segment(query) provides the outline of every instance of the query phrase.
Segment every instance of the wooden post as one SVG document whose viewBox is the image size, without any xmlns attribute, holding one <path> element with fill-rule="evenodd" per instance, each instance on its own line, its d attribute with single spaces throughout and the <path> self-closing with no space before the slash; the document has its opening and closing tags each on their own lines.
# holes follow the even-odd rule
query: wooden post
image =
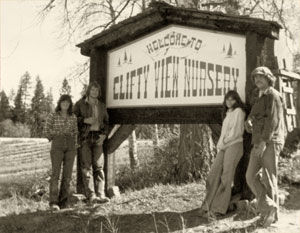
<svg viewBox="0 0 300 233">
<path fill-rule="evenodd" d="M 78 148 L 77 151 L 77 179 L 76 190 L 77 194 L 84 194 L 85 196 L 85 190 L 82 178 L 81 161 L 81 148 Z"/>
<path fill-rule="evenodd" d="M 99 83 L 101 88 L 101 101 L 106 104 L 106 84 L 107 66 L 106 68 L 107 60 L 107 52 L 105 49 L 101 48 L 93 48 L 90 55 L 90 82 L 95 81 Z M 106 194 L 109 187 L 110 188 L 114 186 L 115 182 L 115 155 L 113 154 L 109 155 L 108 153 L 108 149 L 107 145 L 109 140 L 107 138 L 104 142 L 103 147 L 104 162 L 105 184 L 105 188 Z"/>
<path fill-rule="evenodd" d="M 103 149 L 104 159 L 104 164 L 105 182 L 105 187 L 106 195 L 109 196 L 108 194 L 108 190 L 113 188 L 114 185 L 115 187 L 115 154 L 116 153 L 108 154 L 107 145 L 107 139 L 106 142 L 105 141 Z"/>
<path fill-rule="evenodd" d="M 297 103 L 296 107 L 297 115 L 296 114 L 297 122 L 297 128 L 300 128 L 300 81 L 297 81 L 297 90 L 296 103 Z"/>
</svg>

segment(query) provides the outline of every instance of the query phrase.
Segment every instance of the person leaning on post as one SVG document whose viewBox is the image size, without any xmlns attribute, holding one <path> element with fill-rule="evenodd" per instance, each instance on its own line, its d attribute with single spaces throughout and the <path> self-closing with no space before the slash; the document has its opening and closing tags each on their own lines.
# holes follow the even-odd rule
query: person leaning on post
<svg viewBox="0 0 300 233">
<path fill-rule="evenodd" d="M 246 180 L 251 190 L 254 194 L 257 200 L 257 205 L 258 211 L 261 215 L 261 225 L 265 227 L 269 226 L 278 220 L 279 203 L 278 199 L 277 176 L 277 167 L 278 157 L 283 147 L 285 134 L 283 112 L 283 105 L 280 93 L 273 87 L 276 81 L 276 77 L 272 73 L 267 67 L 258 67 L 252 71 L 251 76 L 259 92 L 258 98 L 257 98 L 245 123 L 245 127 L 248 132 L 252 134 L 252 141 L 253 147 L 250 155 L 250 159 L 246 174 Z M 259 172 L 262 168 L 262 177 L 260 177 Z"/>
<path fill-rule="evenodd" d="M 223 215 L 227 212 L 230 202 L 232 185 L 236 168 L 243 154 L 243 140 L 245 115 L 244 105 L 238 93 L 234 90 L 230 90 L 225 94 L 223 105 L 223 120 L 221 134 L 217 144 L 218 152 L 209 172 L 206 183 L 206 195 L 198 214 L 203 217 L 211 218 L 215 218 L 219 215 Z"/>
<path fill-rule="evenodd" d="M 77 138 L 78 132 L 76 116 L 72 112 L 72 108 L 73 106 L 71 98 L 69 95 L 62 95 L 59 100 L 55 109 L 55 112 L 50 114 L 46 120 L 44 128 L 44 136 L 50 141 L 52 141 L 50 153 L 51 159 L 52 170 L 50 184 L 50 200 L 49 202 L 51 210 L 57 210 L 68 207 L 68 198 L 70 194 L 70 183 L 72 175 L 73 166 L 76 153 L 77 143 Z M 59 192 L 58 186 L 59 176 L 60 178 L 61 167 L 63 167 L 60 190 Z"/>
<path fill-rule="evenodd" d="M 108 134 L 108 114 L 105 105 L 100 101 L 101 91 L 100 85 L 93 81 L 87 88 L 86 95 L 77 102 L 74 107 L 74 113 L 77 117 L 79 132 L 81 156 L 80 164 L 82 172 L 82 176 L 86 197 L 88 203 L 96 203 L 98 202 L 102 203 L 110 201 L 105 194 L 105 179 L 102 164 L 100 160 L 103 151 L 102 144 Z"/>
</svg>

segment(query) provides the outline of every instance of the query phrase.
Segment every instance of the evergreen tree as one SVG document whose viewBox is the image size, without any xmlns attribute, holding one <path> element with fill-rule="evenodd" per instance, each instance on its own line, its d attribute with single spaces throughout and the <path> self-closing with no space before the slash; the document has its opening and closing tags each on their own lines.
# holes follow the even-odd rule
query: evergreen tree
<svg viewBox="0 0 300 233">
<path fill-rule="evenodd" d="M 29 101 L 29 92 L 31 88 L 31 77 L 29 73 L 28 72 L 24 72 L 26 73 L 21 77 L 20 82 L 19 88 L 18 89 L 17 94 L 14 101 L 15 107 L 13 111 L 13 119 L 14 121 L 18 121 L 22 123 L 24 123 L 28 120 L 28 116 L 27 111 L 29 108 L 28 99 Z"/>
<path fill-rule="evenodd" d="M 31 84 L 31 78 L 30 74 L 26 71 L 24 75 L 21 78 L 21 84 L 20 84 L 23 91 L 23 101 L 25 109 L 25 111 L 28 110 L 30 104 L 29 100 L 30 102 L 30 96 L 29 92 L 30 94 Z"/>
<path fill-rule="evenodd" d="M 71 86 L 69 84 L 67 79 L 65 77 L 62 84 L 62 88 L 60 89 L 60 93 L 61 95 L 66 94 L 70 95 L 71 93 Z"/>
<path fill-rule="evenodd" d="M 52 88 L 50 88 L 50 89 L 47 93 L 45 99 L 45 109 L 47 113 L 51 113 L 54 109 L 53 99 Z"/>
<path fill-rule="evenodd" d="M 25 109 L 23 101 L 22 102 L 23 92 L 21 86 L 20 86 L 17 92 L 17 94 L 14 100 L 13 118 L 13 121 L 16 122 L 20 122 L 24 123 L 25 121 Z"/>
<path fill-rule="evenodd" d="M 30 116 L 30 124 L 31 136 L 34 137 L 41 137 L 42 135 L 42 131 L 43 123 L 47 115 L 46 108 L 46 99 L 44 93 L 44 88 L 42 84 L 42 82 L 38 76 L 36 79 L 36 86 L 34 91 L 34 95 L 32 99 L 31 105 Z"/>
<path fill-rule="evenodd" d="M 10 104 L 14 103 L 15 96 L 16 94 L 14 89 L 11 89 L 8 97 L 9 101 Z"/>
<path fill-rule="evenodd" d="M 5 92 L 3 91 L 1 91 L 0 94 L 0 122 L 11 117 L 11 106 L 10 108 L 8 97 L 7 97 Z"/>
</svg>

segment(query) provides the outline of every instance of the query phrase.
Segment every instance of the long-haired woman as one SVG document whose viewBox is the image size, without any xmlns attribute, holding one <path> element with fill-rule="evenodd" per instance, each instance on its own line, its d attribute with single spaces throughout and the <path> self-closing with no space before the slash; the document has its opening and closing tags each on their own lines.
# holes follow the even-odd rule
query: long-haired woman
<svg viewBox="0 0 300 233">
<path fill-rule="evenodd" d="M 55 112 L 50 114 L 47 119 L 45 124 L 44 131 L 44 136 L 50 140 L 48 141 L 52 141 L 50 154 L 51 158 L 52 170 L 50 185 L 50 199 L 49 204 L 51 210 L 59 210 L 60 208 L 64 208 L 68 206 L 68 197 L 70 193 L 70 183 L 72 175 L 72 171 L 75 157 L 76 153 L 77 143 L 77 137 L 78 133 L 77 122 L 76 116 L 72 112 L 73 104 L 70 95 L 62 95 L 59 100 L 55 109 Z M 58 186 L 61 169 L 63 166 L 62 172 L 61 185 L 59 190 Z"/>
<path fill-rule="evenodd" d="M 238 93 L 234 90 L 230 90 L 225 94 L 223 105 L 223 121 L 221 133 L 217 146 L 218 152 L 210 170 L 206 183 L 206 196 L 200 210 L 200 216 L 208 215 L 208 217 L 214 217 L 219 214 L 225 214 L 229 206 L 231 195 L 231 190 L 235 172 L 237 165 L 243 154 L 243 142 L 244 124 L 245 116 L 244 105 Z"/>
</svg>

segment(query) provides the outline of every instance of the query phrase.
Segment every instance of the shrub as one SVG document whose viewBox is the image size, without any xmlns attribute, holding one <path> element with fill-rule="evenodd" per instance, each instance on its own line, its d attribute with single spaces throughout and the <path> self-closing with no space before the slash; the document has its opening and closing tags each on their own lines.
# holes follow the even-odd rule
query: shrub
<svg viewBox="0 0 300 233">
<path fill-rule="evenodd" d="M 140 163 L 139 166 L 134 169 L 130 169 L 130 168 L 126 163 L 120 166 L 116 173 L 116 183 L 120 188 L 122 190 L 130 189 L 134 190 L 138 190 L 142 189 L 146 187 L 152 187 L 157 184 L 164 184 L 171 183 L 176 181 L 175 176 L 176 178 L 177 152 L 178 138 L 173 138 L 166 141 L 161 147 L 157 149 L 157 154 L 153 157 L 153 153 L 145 154 L 139 159 Z M 138 156 L 141 157 L 141 155 Z M 172 161 L 172 163 L 169 162 Z"/>
<path fill-rule="evenodd" d="M 3 137 L 30 137 L 30 129 L 28 125 L 26 124 L 18 123 L 20 122 L 15 123 L 11 120 L 9 119 L 3 120 L 5 121 L 0 122 L 0 136 Z"/>
</svg>

